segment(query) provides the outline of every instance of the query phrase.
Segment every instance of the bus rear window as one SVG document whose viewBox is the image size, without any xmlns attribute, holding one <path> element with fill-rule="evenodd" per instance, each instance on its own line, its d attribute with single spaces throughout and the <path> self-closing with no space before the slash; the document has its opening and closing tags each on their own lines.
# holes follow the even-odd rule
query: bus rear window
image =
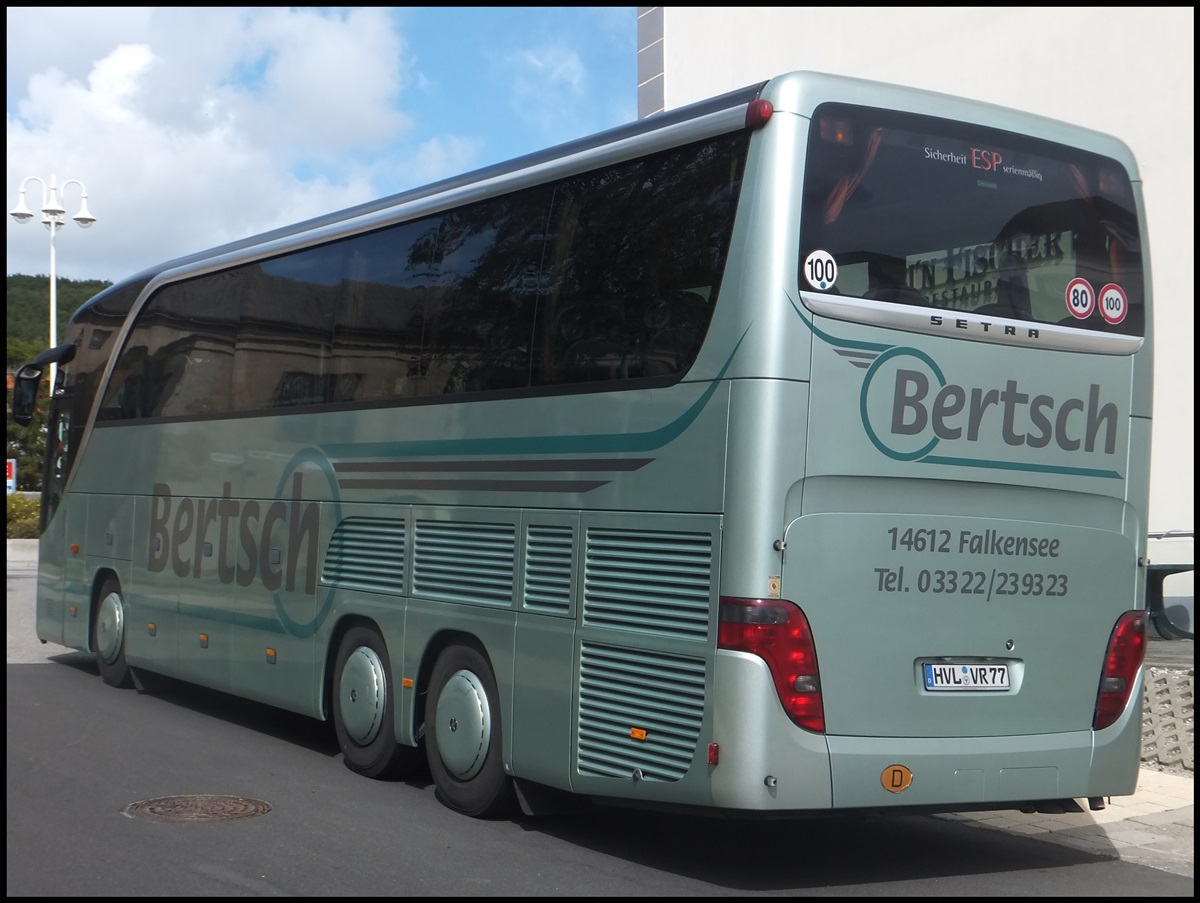
<svg viewBox="0 0 1200 903">
<path fill-rule="evenodd" d="M 824 104 L 813 116 L 808 143 L 801 230 L 800 289 L 868 300 L 1140 336 L 1144 328 L 1144 281 L 1140 239 L 1132 189 L 1125 168 L 1111 159 L 1013 133 L 922 116 L 837 104 Z"/>
</svg>

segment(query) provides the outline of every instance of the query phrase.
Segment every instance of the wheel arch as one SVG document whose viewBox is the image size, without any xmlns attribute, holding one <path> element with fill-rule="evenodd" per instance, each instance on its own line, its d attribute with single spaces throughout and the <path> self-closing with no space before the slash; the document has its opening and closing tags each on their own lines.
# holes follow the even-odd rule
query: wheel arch
<svg viewBox="0 0 1200 903">
<path fill-rule="evenodd" d="M 333 709 L 333 690 L 338 653 L 343 637 L 351 630 L 357 627 L 373 630 L 387 644 L 387 639 L 377 621 L 368 616 L 360 614 L 348 614 L 339 619 L 331 630 L 324 652 L 321 681 L 321 721 L 331 721 Z M 392 652 L 389 646 L 389 657 Z"/>
<path fill-rule="evenodd" d="M 110 578 L 115 581 L 122 595 L 123 601 L 128 605 L 125 586 L 118 572 L 110 566 L 105 565 L 97 569 L 91 580 L 87 618 L 87 629 L 85 641 L 85 651 L 92 653 L 96 652 L 94 640 L 95 622 L 98 615 L 101 592 L 105 584 Z"/>
</svg>

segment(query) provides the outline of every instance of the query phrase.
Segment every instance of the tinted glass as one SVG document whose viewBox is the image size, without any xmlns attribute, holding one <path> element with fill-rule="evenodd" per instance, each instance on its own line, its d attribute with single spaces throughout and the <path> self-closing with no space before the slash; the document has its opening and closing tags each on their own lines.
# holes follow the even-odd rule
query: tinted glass
<svg viewBox="0 0 1200 903">
<path fill-rule="evenodd" d="M 742 131 L 456 208 L 439 214 L 167 286 L 149 300 L 132 328 L 105 396 L 102 420 L 198 416 L 333 404 L 366 403 L 643 379 L 658 385 L 679 379 L 693 363 L 708 326 L 728 252 L 749 136 Z"/>
<path fill-rule="evenodd" d="M 229 410 L 233 361 L 239 314 L 238 298 L 214 289 L 212 276 L 167 287 L 148 302 L 128 336 L 107 387 L 98 420 L 207 415 Z"/>
<path fill-rule="evenodd" d="M 745 152 L 746 132 L 680 148 L 618 166 L 568 179 L 556 185 L 546 244 L 535 353 L 535 380 L 543 384 L 682 375 L 695 359 L 715 305 L 728 251 Z"/>
<path fill-rule="evenodd" d="M 69 366 L 72 403 L 72 428 L 76 433 L 70 447 L 78 448 L 81 433 L 89 417 L 106 365 L 115 352 L 116 338 L 145 282 L 139 280 L 110 288 L 93 299 L 73 316 L 71 323 L 72 339 L 77 344 L 77 354 Z M 99 418 L 111 417 L 113 411 L 101 409 Z"/>
<path fill-rule="evenodd" d="M 235 361 L 233 410 L 243 411 L 326 403 L 330 395 L 332 342 L 334 314 L 344 295 L 345 246 L 339 242 L 240 267 L 228 274 L 212 274 L 212 286 L 241 301 Z"/>
<path fill-rule="evenodd" d="M 930 118 L 828 103 L 817 108 L 808 141 L 801 242 L 800 288 L 881 301 L 1138 335 L 1143 331 L 1144 287 L 1138 224 L 1128 175 L 1115 160 L 1009 133 Z M 836 264 L 835 282 L 827 284 L 834 271 L 820 262 L 828 255 Z"/>
<path fill-rule="evenodd" d="M 425 312 L 438 288 L 439 272 L 437 264 L 441 217 L 435 216 L 346 240 L 346 287 L 334 315 L 331 401 L 336 403 L 415 397 L 424 394 L 424 375 L 421 368 L 421 350 L 424 337 Z"/>
</svg>

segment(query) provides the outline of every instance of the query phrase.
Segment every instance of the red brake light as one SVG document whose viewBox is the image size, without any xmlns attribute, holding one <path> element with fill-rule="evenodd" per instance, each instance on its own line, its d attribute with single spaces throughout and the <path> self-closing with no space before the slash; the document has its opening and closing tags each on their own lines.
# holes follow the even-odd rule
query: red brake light
<svg viewBox="0 0 1200 903">
<path fill-rule="evenodd" d="M 824 733 L 825 727 L 819 673 L 813 637 L 805 615 L 797 606 L 787 601 L 721 597 L 717 645 L 721 648 L 752 653 L 763 659 L 768 665 L 777 693 L 785 711 L 794 723 L 807 730 Z"/>
<path fill-rule="evenodd" d="M 1147 616 L 1146 611 L 1128 611 L 1121 616 L 1114 627 L 1107 646 L 1093 722 L 1093 730 L 1099 730 L 1109 726 L 1117 720 L 1125 709 L 1134 686 L 1136 675 L 1144 660 L 1146 646 Z"/>
<path fill-rule="evenodd" d="M 756 129 L 764 125 L 769 120 L 773 113 L 773 105 L 768 101 L 761 99 L 757 99 L 752 101 L 748 104 L 746 112 L 745 125 L 747 129 Z"/>
</svg>

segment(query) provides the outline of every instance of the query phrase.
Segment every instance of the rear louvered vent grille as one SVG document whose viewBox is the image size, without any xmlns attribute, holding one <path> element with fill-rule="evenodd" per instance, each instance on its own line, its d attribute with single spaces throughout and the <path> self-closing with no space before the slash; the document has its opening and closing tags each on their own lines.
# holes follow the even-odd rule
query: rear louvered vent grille
<svg viewBox="0 0 1200 903">
<path fill-rule="evenodd" d="M 672 783 L 684 777 L 695 755 L 704 708 L 705 661 L 642 651 L 584 644 L 581 655 L 577 769 L 580 774 Z"/>
<path fill-rule="evenodd" d="M 476 604 L 511 606 L 514 592 L 515 528 L 508 524 L 430 521 L 417 520 L 414 529 L 413 594 L 429 599 Z"/>
<path fill-rule="evenodd" d="M 525 589 L 524 604 L 526 609 L 554 613 L 569 613 L 571 597 L 571 578 L 573 570 L 574 531 L 568 526 L 529 526 L 526 535 L 525 562 Z"/>
<path fill-rule="evenodd" d="M 587 532 L 584 586 L 584 623 L 588 626 L 623 629 L 693 639 L 706 639 L 708 634 L 713 557 L 711 536 L 706 533 L 692 533 L 591 528 Z"/>
<path fill-rule="evenodd" d="M 322 582 L 344 588 L 403 595 L 406 546 L 406 523 L 402 520 L 383 518 L 348 518 L 338 525 L 331 539 L 322 572 Z"/>
</svg>

